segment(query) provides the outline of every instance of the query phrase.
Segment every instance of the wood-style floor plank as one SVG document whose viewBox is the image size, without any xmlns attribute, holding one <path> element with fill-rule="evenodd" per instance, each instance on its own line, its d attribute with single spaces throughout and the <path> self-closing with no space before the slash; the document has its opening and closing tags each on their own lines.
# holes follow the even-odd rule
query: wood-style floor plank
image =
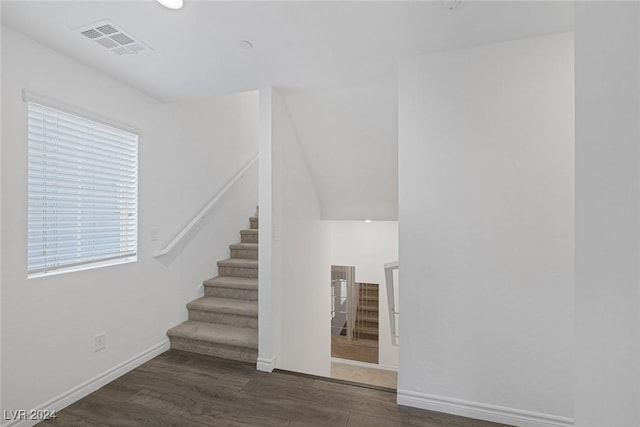
<svg viewBox="0 0 640 427">
<path fill-rule="evenodd" d="M 40 425 L 54 425 L 74 427 L 127 427 L 150 426 L 201 427 L 205 426 L 246 427 L 393 427 L 407 426 L 426 427 L 501 427 L 502 425 L 396 405 L 396 393 L 334 382 L 328 380 L 279 372 L 269 374 L 257 371 L 254 365 L 174 350 L 170 350 L 126 374 L 59 412 L 56 420 L 43 421 Z"/>
</svg>

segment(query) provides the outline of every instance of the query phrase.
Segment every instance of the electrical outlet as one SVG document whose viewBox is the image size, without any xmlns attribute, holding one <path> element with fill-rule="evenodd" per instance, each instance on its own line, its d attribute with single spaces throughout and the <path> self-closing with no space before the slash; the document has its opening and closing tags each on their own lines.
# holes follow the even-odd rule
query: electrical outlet
<svg viewBox="0 0 640 427">
<path fill-rule="evenodd" d="M 150 238 L 151 242 L 154 242 L 158 240 L 159 233 L 159 229 L 157 228 L 151 228 L 150 231 Z"/>
<path fill-rule="evenodd" d="M 281 239 L 281 227 L 277 226 L 273 228 L 273 240 L 276 241 L 280 241 Z"/>
<path fill-rule="evenodd" d="M 95 346 L 95 350 L 93 351 L 97 352 L 105 349 L 106 347 L 106 332 L 104 332 L 96 334 L 94 341 Z"/>
</svg>

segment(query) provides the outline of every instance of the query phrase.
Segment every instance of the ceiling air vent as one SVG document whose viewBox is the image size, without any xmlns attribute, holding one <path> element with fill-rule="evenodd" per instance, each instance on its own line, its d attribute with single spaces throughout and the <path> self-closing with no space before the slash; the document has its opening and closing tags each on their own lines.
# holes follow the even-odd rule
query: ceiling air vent
<svg viewBox="0 0 640 427">
<path fill-rule="evenodd" d="M 130 33 L 126 32 L 108 20 L 103 20 L 96 23 L 81 27 L 74 30 L 79 32 L 85 38 L 92 41 L 118 55 L 125 55 L 136 54 L 140 52 L 153 49 L 141 41 L 134 38 Z"/>
</svg>

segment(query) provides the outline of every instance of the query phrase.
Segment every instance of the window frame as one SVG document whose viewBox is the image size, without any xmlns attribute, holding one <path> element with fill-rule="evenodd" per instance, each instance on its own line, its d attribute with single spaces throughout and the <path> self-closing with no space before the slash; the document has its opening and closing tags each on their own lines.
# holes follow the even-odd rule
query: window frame
<svg viewBox="0 0 640 427">
<path fill-rule="evenodd" d="M 26 103 L 27 181 L 27 277 L 30 279 L 137 262 L 139 251 L 139 151 L 141 132 L 137 129 L 101 117 L 97 115 L 58 103 L 31 96 L 23 90 L 23 99 Z M 34 149 L 35 144 L 29 132 L 32 125 L 32 105 L 37 108 L 51 111 L 62 116 L 61 122 L 70 117 L 70 124 L 74 120 L 102 130 L 111 130 L 123 137 L 122 141 L 116 146 L 116 150 L 132 149 L 132 160 L 128 160 L 129 166 L 121 163 L 122 172 L 120 180 L 111 178 L 114 185 L 128 181 L 130 183 L 122 194 L 115 194 L 110 198 L 104 197 L 106 204 L 114 203 L 118 206 L 114 209 L 121 217 L 113 228 L 119 242 L 113 244 L 113 251 L 99 255 L 88 255 L 79 248 L 86 247 L 87 230 L 81 230 L 96 219 L 77 219 L 78 233 L 74 240 L 72 230 L 69 242 L 76 242 L 78 246 L 78 260 L 58 261 L 48 267 L 45 260 L 43 268 L 34 268 L 32 264 L 37 256 L 31 255 L 29 241 L 32 237 L 31 218 L 38 215 L 33 215 L 31 201 L 33 196 L 42 195 L 44 204 L 47 192 L 32 190 L 32 173 L 36 162 L 32 160 L 32 151 L 36 152 L 41 149 Z M 89 149 L 92 144 L 97 144 L 96 152 L 106 147 L 97 140 L 96 135 L 92 135 L 79 142 Z M 77 181 L 95 179 L 95 171 L 83 170 L 77 172 Z M 78 187 L 77 192 L 88 191 L 87 197 L 95 202 L 95 182 L 93 189 L 83 188 L 80 183 L 75 183 Z M 99 154 L 85 154 L 77 163 L 82 165 L 84 161 L 95 161 Z M 95 215 L 95 208 L 76 206 L 80 213 L 83 209 Z M 64 167 L 64 162 L 63 166 L 55 165 L 51 167 L 57 176 Z M 47 223 L 50 217 L 43 210 L 41 224 Z M 41 238 L 41 243 L 35 243 L 45 246 L 47 237 L 40 234 L 35 239 Z M 42 136 L 42 151 L 46 150 L 48 141 Z M 83 204 L 84 195 L 76 196 L 78 205 Z M 128 214 L 124 213 L 123 200 L 127 199 Z M 123 219 L 121 215 L 134 216 L 132 220 Z M 58 140 L 60 133 L 55 134 L 56 143 L 51 145 L 59 144 Z M 52 187 L 59 188 L 60 182 L 56 182 Z M 43 180 L 47 178 L 43 167 Z M 120 244 L 121 252 L 116 249 Z M 97 167 L 104 166 L 98 163 Z"/>
</svg>

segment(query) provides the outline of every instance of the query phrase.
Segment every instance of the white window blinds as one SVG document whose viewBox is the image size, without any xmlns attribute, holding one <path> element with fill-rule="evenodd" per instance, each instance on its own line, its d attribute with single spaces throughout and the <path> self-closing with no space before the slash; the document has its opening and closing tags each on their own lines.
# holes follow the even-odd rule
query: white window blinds
<svg viewBox="0 0 640 427">
<path fill-rule="evenodd" d="M 138 135 L 50 108 L 30 101 L 28 107 L 28 272 L 30 276 L 65 270 L 74 270 L 135 260 L 137 249 L 137 175 Z"/>
</svg>

